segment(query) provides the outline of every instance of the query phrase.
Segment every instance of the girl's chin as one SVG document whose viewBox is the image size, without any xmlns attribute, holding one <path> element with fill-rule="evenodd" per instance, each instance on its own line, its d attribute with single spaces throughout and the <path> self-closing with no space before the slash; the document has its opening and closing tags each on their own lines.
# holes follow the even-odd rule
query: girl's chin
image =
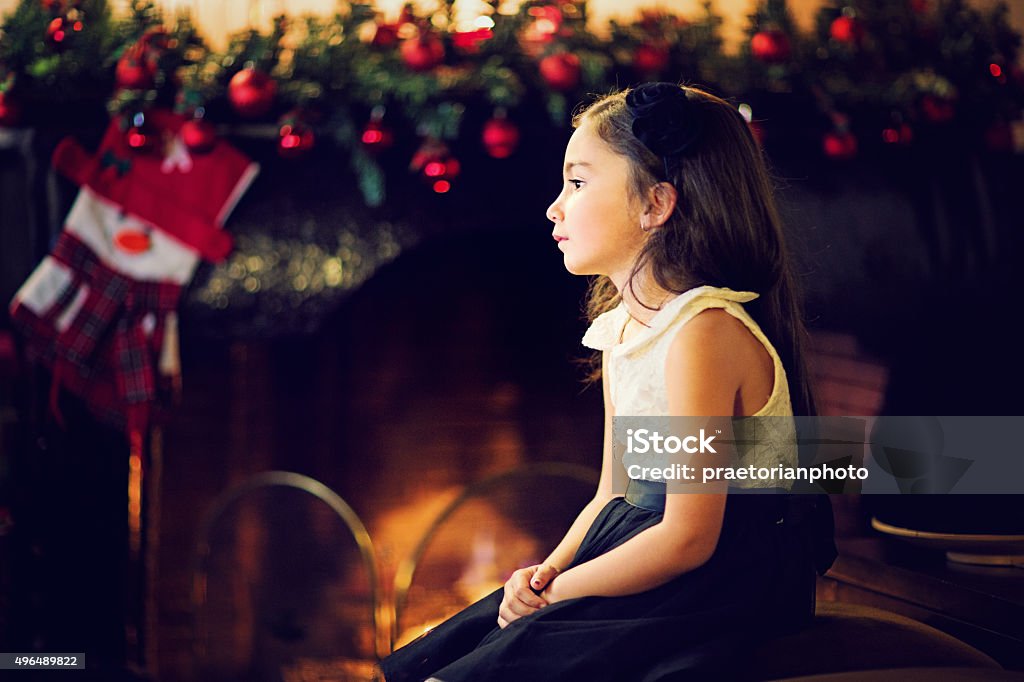
<svg viewBox="0 0 1024 682">
<path fill-rule="evenodd" d="M 588 259 L 576 257 L 571 253 L 563 253 L 563 264 L 566 270 L 573 275 L 588 276 L 601 275 L 606 274 L 607 268 L 600 267 L 600 264 L 593 259 Z"/>
<path fill-rule="evenodd" d="M 585 267 L 573 262 L 567 258 L 564 261 L 564 266 L 570 274 L 582 276 L 587 275 L 594 275 L 599 273 L 594 272 L 592 268 Z"/>
</svg>

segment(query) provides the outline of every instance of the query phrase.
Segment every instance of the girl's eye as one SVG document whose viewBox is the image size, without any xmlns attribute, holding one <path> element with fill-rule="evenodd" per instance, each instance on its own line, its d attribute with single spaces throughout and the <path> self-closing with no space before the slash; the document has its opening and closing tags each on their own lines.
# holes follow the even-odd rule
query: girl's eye
<svg viewBox="0 0 1024 682">
<path fill-rule="evenodd" d="M 571 179 L 567 181 L 571 183 L 572 183 L 575 189 L 579 189 L 583 182 L 582 180 L 575 179 Z"/>
</svg>

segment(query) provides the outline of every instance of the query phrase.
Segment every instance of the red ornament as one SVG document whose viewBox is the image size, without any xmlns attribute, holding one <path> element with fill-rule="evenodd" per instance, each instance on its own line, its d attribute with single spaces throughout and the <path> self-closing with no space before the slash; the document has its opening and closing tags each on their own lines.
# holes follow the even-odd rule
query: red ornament
<svg viewBox="0 0 1024 682">
<path fill-rule="evenodd" d="M 0 127 L 9 127 L 17 125 L 20 119 L 21 113 L 21 109 L 17 102 L 12 99 L 8 92 L 0 91 Z"/>
<path fill-rule="evenodd" d="M 912 11 L 917 15 L 926 14 L 930 9 L 930 0 L 910 0 L 909 5 Z"/>
<path fill-rule="evenodd" d="M 452 156 L 442 158 L 438 158 L 428 161 L 424 166 L 423 171 L 423 175 L 430 179 L 444 179 L 456 177 L 460 171 L 460 164 L 456 158 Z"/>
<path fill-rule="evenodd" d="M 823 136 L 823 149 L 826 155 L 833 159 L 842 160 L 850 159 L 856 156 L 857 152 L 857 139 L 851 132 L 830 131 Z"/>
<path fill-rule="evenodd" d="M 419 172 L 422 178 L 430 184 L 432 189 L 437 193 L 447 193 L 450 189 L 452 180 L 460 174 L 461 164 L 450 152 L 446 145 L 438 140 L 428 139 L 421 146 L 410 161 L 410 170 Z"/>
<path fill-rule="evenodd" d="M 84 28 L 84 24 L 81 12 L 76 8 L 70 11 L 66 14 L 59 14 L 52 19 L 47 26 L 46 35 L 46 40 L 53 48 L 61 48 L 67 45 L 68 41 L 74 33 L 81 32 Z"/>
<path fill-rule="evenodd" d="M 400 31 L 405 24 L 414 22 L 415 18 L 411 10 L 411 6 L 407 3 L 402 9 L 399 17 L 397 21 L 393 23 L 377 23 L 372 37 L 370 41 L 372 46 L 386 48 L 392 47 L 398 43 Z"/>
<path fill-rule="evenodd" d="M 61 17 L 55 17 L 48 25 L 46 33 L 47 40 L 54 46 L 62 46 L 66 39 L 70 29 L 65 18 Z"/>
<path fill-rule="evenodd" d="M 861 43 L 865 34 L 865 30 L 863 24 L 855 18 L 846 16 L 839 16 L 830 24 L 830 36 L 835 40 L 841 43 L 852 46 L 859 46 Z"/>
<path fill-rule="evenodd" d="M 534 20 L 526 26 L 522 36 L 524 46 L 529 54 L 537 54 L 560 33 L 564 17 L 559 7 L 553 5 L 536 6 L 529 8 L 528 13 Z"/>
<path fill-rule="evenodd" d="M 125 134 L 125 141 L 128 147 L 136 152 L 147 152 L 153 149 L 156 143 L 156 137 L 147 125 L 136 125 L 130 127 Z"/>
<path fill-rule="evenodd" d="M 276 95 L 277 83 L 268 75 L 251 67 L 247 67 L 235 74 L 231 79 L 228 86 L 228 98 L 236 112 L 243 116 L 253 118 L 261 116 L 269 111 Z"/>
<path fill-rule="evenodd" d="M 749 42 L 752 55 L 759 60 L 768 63 L 780 63 L 788 60 L 791 54 L 791 48 L 788 36 L 780 30 L 774 29 L 760 31 L 754 34 Z"/>
<path fill-rule="evenodd" d="M 488 154 L 492 157 L 498 159 L 506 158 L 512 154 L 518 145 L 520 137 L 520 132 L 517 126 L 506 118 L 502 117 L 495 117 L 485 123 L 482 133 L 482 142 Z"/>
<path fill-rule="evenodd" d="M 443 45 L 439 39 L 431 34 L 416 38 L 412 38 L 404 41 L 400 47 L 400 54 L 407 67 L 414 71 L 420 72 L 432 69 L 443 61 L 445 54 Z"/>
<path fill-rule="evenodd" d="M 303 120 L 301 111 L 293 111 L 282 117 L 278 143 L 278 151 L 281 156 L 287 158 L 295 158 L 303 155 L 314 147 L 315 141 L 315 135 L 313 129 Z"/>
<path fill-rule="evenodd" d="M 904 123 L 897 126 L 893 126 L 883 129 L 882 134 L 883 143 L 894 145 L 907 146 L 911 144 L 913 140 L 913 130 L 908 124 Z"/>
<path fill-rule="evenodd" d="M 118 61 L 115 71 L 115 76 L 118 86 L 128 89 L 149 89 L 154 85 L 155 68 L 137 58 L 129 57 L 127 53 Z"/>
<path fill-rule="evenodd" d="M 921 110 L 927 120 L 932 123 L 940 124 L 949 122 L 955 117 L 955 108 L 952 100 L 934 95 L 928 94 L 922 98 L 921 105 Z"/>
<path fill-rule="evenodd" d="M 367 150 L 373 153 L 377 153 L 392 146 L 394 140 L 394 136 L 390 129 L 383 125 L 380 120 L 371 118 L 364 129 L 361 135 L 361 142 Z"/>
<path fill-rule="evenodd" d="M 398 41 L 398 26 L 395 24 L 377 24 L 371 43 L 374 46 L 388 48 L 394 46 Z"/>
<path fill-rule="evenodd" d="M 636 50 L 633 56 L 633 66 L 640 72 L 644 74 L 653 74 L 661 72 L 668 64 L 669 60 L 669 51 L 665 46 L 661 45 L 644 44 L 639 46 Z"/>
<path fill-rule="evenodd" d="M 478 54 L 483 43 L 493 37 L 493 31 L 488 28 L 481 28 L 471 31 L 455 32 L 452 36 L 452 43 L 459 51 L 465 54 Z"/>
<path fill-rule="evenodd" d="M 544 57 L 539 64 L 539 70 L 542 77 L 549 87 L 555 90 L 562 91 L 572 90 L 578 85 L 581 73 L 579 58 L 574 54 L 566 52 L 561 52 Z"/>
<path fill-rule="evenodd" d="M 988 67 L 988 71 L 992 78 L 994 78 L 1000 85 L 1004 85 L 1008 82 L 1008 77 L 1005 71 L 1001 65 L 995 62 L 991 62 Z"/>
<path fill-rule="evenodd" d="M 115 72 L 116 83 L 121 87 L 128 89 L 148 89 L 153 87 L 158 70 L 160 54 L 167 49 L 168 37 L 164 29 L 153 29 L 148 31 L 135 43 L 126 49 L 116 65 Z"/>
<path fill-rule="evenodd" d="M 204 153 L 210 151 L 216 143 L 217 139 L 216 131 L 213 125 L 208 121 L 202 118 L 194 118 L 185 122 L 181 127 L 179 133 L 181 137 L 182 141 L 189 150 L 196 153 Z"/>
</svg>

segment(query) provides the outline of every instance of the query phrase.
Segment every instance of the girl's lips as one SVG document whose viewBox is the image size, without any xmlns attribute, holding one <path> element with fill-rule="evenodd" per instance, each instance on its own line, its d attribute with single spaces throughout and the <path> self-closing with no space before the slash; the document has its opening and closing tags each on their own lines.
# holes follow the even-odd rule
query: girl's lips
<svg viewBox="0 0 1024 682">
<path fill-rule="evenodd" d="M 556 235 L 553 235 L 553 238 L 558 242 L 566 241 L 569 238 Z"/>
</svg>

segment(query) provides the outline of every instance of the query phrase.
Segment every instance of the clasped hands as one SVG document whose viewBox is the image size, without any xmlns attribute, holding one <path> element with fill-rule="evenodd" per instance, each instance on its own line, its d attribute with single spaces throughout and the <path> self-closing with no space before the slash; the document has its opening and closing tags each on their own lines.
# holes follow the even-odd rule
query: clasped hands
<svg viewBox="0 0 1024 682">
<path fill-rule="evenodd" d="M 497 623 L 502 628 L 521 617 L 529 615 L 558 600 L 552 594 L 553 582 L 560 570 L 549 564 L 538 564 L 516 570 L 504 585 L 504 595 L 499 609 Z"/>
</svg>

